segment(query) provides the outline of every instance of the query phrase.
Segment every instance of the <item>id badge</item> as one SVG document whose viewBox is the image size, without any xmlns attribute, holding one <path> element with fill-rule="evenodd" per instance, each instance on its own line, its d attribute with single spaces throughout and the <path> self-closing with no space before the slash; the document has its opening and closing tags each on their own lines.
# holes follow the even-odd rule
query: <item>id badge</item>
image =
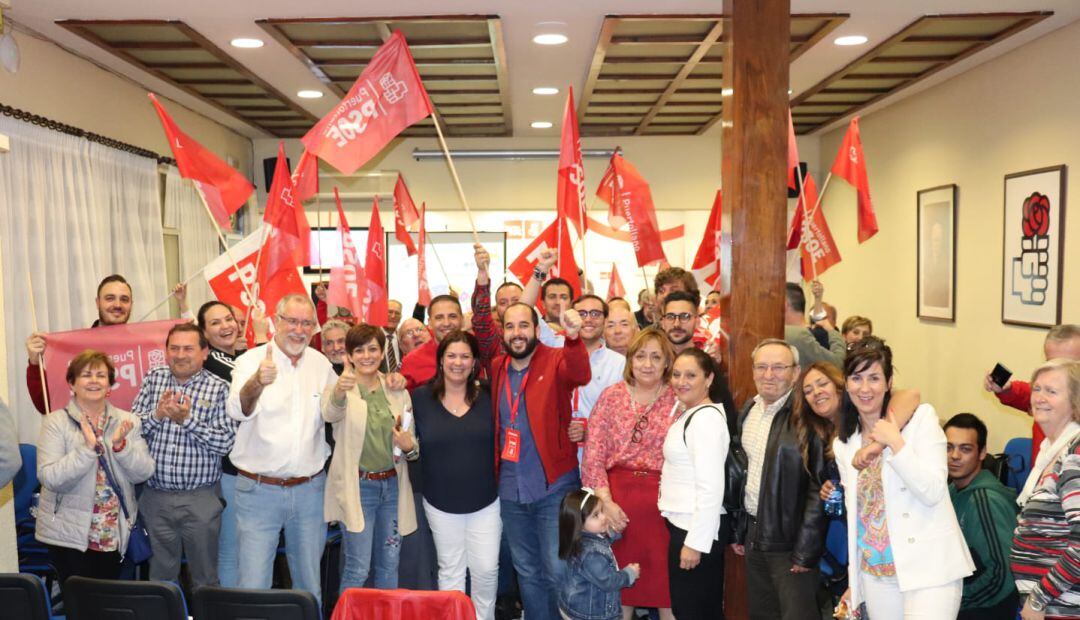
<svg viewBox="0 0 1080 620">
<path fill-rule="evenodd" d="M 516 429 L 506 429 L 506 436 L 501 458 L 511 462 L 518 462 L 520 457 L 520 445 L 521 439 L 520 432 Z"/>
</svg>

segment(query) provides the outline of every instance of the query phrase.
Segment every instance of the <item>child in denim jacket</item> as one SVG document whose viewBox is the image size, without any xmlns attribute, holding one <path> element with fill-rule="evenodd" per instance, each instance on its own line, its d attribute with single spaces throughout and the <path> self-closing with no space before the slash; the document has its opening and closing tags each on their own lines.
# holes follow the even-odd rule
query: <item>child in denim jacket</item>
<svg viewBox="0 0 1080 620">
<path fill-rule="evenodd" d="M 588 488 L 569 492 L 562 502 L 559 521 L 560 529 L 559 557 L 568 563 L 561 585 L 558 599 L 559 611 L 565 620 L 615 620 L 622 617 L 620 590 L 633 584 L 640 574 L 639 564 L 630 564 L 619 570 L 610 545 L 618 535 L 609 533 L 607 519 L 601 509 L 601 501 Z"/>
</svg>

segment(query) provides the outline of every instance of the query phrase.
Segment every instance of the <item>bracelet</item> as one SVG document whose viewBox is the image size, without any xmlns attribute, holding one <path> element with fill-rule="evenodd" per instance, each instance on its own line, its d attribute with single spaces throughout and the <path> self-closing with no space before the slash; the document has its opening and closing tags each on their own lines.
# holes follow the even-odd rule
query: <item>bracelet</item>
<svg viewBox="0 0 1080 620">
<path fill-rule="evenodd" d="M 127 441 L 125 437 L 118 443 L 113 443 L 112 448 L 113 452 L 117 453 L 123 450 L 126 446 Z"/>
<path fill-rule="evenodd" d="M 419 455 L 419 446 L 414 446 L 414 448 L 408 452 L 404 454 L 406 461 L 414 461 L 418 459 Z"/>
<path fill-rule="evenodd" d="M 540 267 L 534 267 L 533 276 L 539 280 L 544 280 L 547 276 L 547 272 L 542 271 Z"/>
</svg>

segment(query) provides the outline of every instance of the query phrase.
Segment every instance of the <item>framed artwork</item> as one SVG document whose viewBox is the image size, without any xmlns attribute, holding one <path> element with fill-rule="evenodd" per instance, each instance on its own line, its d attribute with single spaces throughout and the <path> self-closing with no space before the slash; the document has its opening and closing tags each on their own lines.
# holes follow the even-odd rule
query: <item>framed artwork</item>
<svg viewBox="0 0 1080 620">
<path fill-rule="evenodd" d="M 1004 199 L 1002 323 L 1048 328 L 1060 323 L 1063 278 L 1064 228 L 1067 166 L 1061 165 L 1006 175 L 1004 181 Z"/>
<path fill-rule="evenodd" d="M 956 292 L 957 188 L 956 184 L 951 184 L 917 191 L 917 218 L 918 226 L 917 249 L 917 317 L 924 319 L 955 321 Z"/>
</svg>

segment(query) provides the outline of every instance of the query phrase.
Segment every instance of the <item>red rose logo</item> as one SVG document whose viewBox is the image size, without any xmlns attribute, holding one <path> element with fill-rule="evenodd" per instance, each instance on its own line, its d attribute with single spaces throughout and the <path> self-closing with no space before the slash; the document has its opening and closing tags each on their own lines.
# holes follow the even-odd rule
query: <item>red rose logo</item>
<svg viewBox="0 0 1080 620">
<path fill-rule="evenodd" d="M 1023 206 L 1023 226 L 1024 236 L 1029 237 L 1040 235 L 1046 235 L 1048 231 L 1050 222 L 1049 214 L 1050 208 L 1048 196 L 1035 192 L 1024 201 Z"/>
</svg>

